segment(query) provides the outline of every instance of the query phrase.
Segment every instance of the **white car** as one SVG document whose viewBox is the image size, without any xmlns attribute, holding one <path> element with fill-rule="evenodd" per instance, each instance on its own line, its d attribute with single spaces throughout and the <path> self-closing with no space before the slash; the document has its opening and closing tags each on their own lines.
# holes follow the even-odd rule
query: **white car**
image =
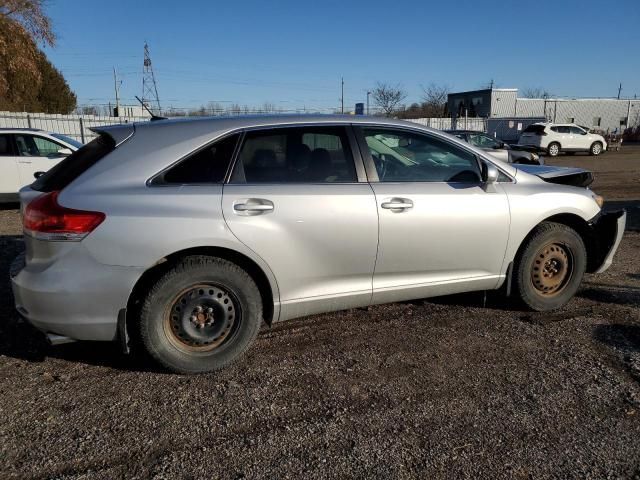
<svg viewBox="0 0 640 480">
<path fill-rule="evenodd" d="M 518 145 L 535 148 L 539 150 L 547 152 L 549 156 L 554 157 L 561 152 L 573 153 L 574 152 L 588 152 L 592 155 L 598 155 L 607 149 L 607 144 L 604 138 L 600 135 L 591 133 L 586 129 L 574 124 L 536 123 L 527 127 L 523 132 L 518 142 Z"/>
<path fill-rule="evenodd" d="M 81 143 L 63 135 L 35 129 L 13 128 L 0 128 L 0 202 L 12 202 L 18 200 L 18 192 L 23 186 L 31 184 L 40 172 L 45 172 L 82 146 Z"/>
</svg>

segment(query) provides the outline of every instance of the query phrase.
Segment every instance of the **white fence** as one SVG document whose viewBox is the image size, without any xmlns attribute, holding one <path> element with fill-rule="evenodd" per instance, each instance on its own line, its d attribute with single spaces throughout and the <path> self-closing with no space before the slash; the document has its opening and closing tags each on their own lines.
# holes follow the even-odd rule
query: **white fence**
<svg viewBox="0 0 640 480">
<path fill-rule="evenodd" d="M 0 112 L 0 128 L 35 128 L 66 135 L 79 141 L 85 143 L 96 137 L 96 134 L 89 129 L 92 127 L 132 122 L 137 121 L 147 121 L 150 117 L 117 117 L 86 115 L 68 115 L 37 113 L 15 112 Z"/>
<path fill-rule="evenodd" d="M 469 118 L 462 117 L 458 118 L 429 118 L 407 119 L 407 121 L 416 123 L 436 129 L 443 130 L 474 130 L 484 132 L 487 130 L 487 120 L 484 118 L 475 117 Z"/>
</svg>

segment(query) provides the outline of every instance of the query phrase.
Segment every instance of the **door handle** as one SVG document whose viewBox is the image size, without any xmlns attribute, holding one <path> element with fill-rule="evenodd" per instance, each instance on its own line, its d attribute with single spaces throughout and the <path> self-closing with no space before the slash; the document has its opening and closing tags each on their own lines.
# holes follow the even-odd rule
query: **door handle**
<svg viewBox="0 0 640 480">
<path fill-rule="evenodd" d="M 381 207 L 385 209 L 396 210 L 404 210 L 409 209 L 413 207 L 413 203 L 411 200 L 402 198 L 392 198 L 389 200 L 381 203 Z"/>
<path fill-rule="evenodd" d="M 271 201 L 264 199 L 245 199 L 247 200 L 242 200 L 238 203 L 234 204 L 233 208 L 237 213 L 247 215 L 255 215 L 269 212 L 274 210 L 274 205 Z"/>
<path fill-rule="evenodd" d="M 256 211 L 260 212 L 265 211 L 271 211 L 274 209 L 274 205 L 262 204 L 257 204 L 253 205 L 245 204 L 238 204 L 234 206 L 235 210 L 240 212 L 251 211 Z"/>
</svg>

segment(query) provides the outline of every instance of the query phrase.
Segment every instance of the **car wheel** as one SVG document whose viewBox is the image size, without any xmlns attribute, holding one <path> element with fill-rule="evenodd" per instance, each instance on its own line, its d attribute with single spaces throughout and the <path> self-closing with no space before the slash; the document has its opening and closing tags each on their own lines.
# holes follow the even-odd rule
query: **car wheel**
<svg viewBox="0 0 640 480">
<path fill-rule="evenodd" d="M 602 144 L 599 142 L 595 142 L 591 145 L 590 150 L 590 154 L 594 156 L 596 156 L 602 153 Z"/>
<path fill-rule="evenodd" d="M 147 352 L 159 363 L 172 371 L 182 373 L 196 373 L 214 371 L 229 365 L 242 355 L 257 336 L 262 320 L 262 303 L 260 293 L 254 281 L 248 273 L 233 263 L 219 258 L 200 256 L 190 256 L 181 260 L 158 280 L 149 292 L 142 306 L 140 318 L 140 337 Z"/>
<path fill-rule="evenodd" d="M 552 142 L 548 147 L 548 155 L 552 157 L 557 157 L 560 152 L 560 144 L 556 142 Z"/>
<path fill-rule="evenodd" d="M 559 308 L 567 304 L 578 289 L 582 280 L 586 267 L 586 251 L 584 243 L 578 233 L 566 225 L 548 222 L 544 222 L 536 228 L 522 246 L 514 267 L 514 284 L 521 299 L 531 309 L 537 311 L 547 311 Z"/>
</svg>

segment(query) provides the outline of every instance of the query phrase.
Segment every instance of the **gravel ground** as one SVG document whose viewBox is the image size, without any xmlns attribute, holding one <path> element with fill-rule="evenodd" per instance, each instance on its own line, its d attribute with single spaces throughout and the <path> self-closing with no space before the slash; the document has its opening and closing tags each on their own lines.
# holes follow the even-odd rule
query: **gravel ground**
<svg viewBox="0 0 640 480">
<path fill-rule="evenodd" d="M 613 267 L 606 274 L 587 277 L 577 297 L 562 311 L 547 315 L 523 311 L 495 295 L 473 294 L 373 307 L 291 321 L 264 330 L 243 361 L 229 369 L 213 375 L 185 376 L 163 373 L 141 359 L 123 357 L 113 345 L 81 343 L 48 349 L 39 334 L 16 317 L 7 278 L 9 261 L 22 249 L 18 213 L 14 208 L 0 211 L 0 478 L 112 479 L 117 478 L 324 478 L 328 477 L 461 478 L 640 478 L 640 232 L 627 232 Z M 640 172 L 640 147 L 632 165 L 610 153 L 598 159 L 610 169 L 620 162 L 618 180 L 624 193 L 616 198 L 612 175 L 597 190 L 632 207 L 632 224 L 638 224 L 639 181 L 629 187 Z M 594 159 L 576 156 L 553 160 L 577 165 Z"/>
</svg>

